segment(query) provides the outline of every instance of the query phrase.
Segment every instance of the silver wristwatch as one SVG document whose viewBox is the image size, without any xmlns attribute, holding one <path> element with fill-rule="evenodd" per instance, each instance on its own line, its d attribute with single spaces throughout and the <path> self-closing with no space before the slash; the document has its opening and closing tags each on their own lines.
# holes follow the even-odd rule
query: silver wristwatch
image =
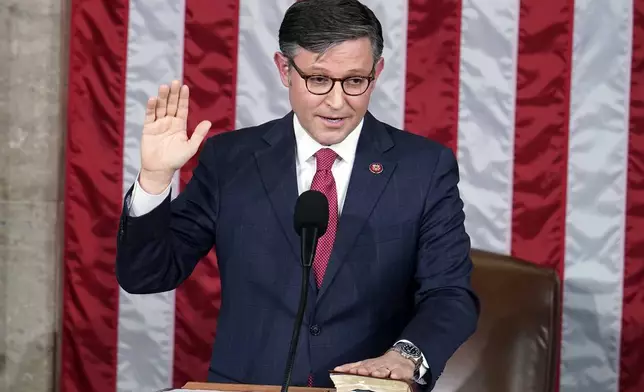
<svg viewBox="0 0 644 392">
<path fill-rule="evenodd" d="M 408 342 L 398 342 L 392 346 L 389 351 L 394 351 L 398 353 L 405 358 L 409 359 L 413 362 L 415 366 L 414 373 L 414 381 L 419 382 L 420 380 L 420 375 L 419 370 L 422 365 L 423 361 L 422 354 L 418 347 Z"/>
</svg>

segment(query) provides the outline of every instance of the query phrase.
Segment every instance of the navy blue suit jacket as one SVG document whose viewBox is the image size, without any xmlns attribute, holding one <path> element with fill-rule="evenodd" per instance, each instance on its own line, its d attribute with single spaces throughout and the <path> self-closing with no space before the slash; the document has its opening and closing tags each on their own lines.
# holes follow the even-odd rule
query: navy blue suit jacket
<svg viewBox="0 0 644 392">
<path fill-rule="evenodd" d="M 309 373 L 313 373 L 316 386 L 332 386 L 327 372 L 338 365 L 382 355 L 397 339 L 407 339 L 420 347 L 431 368 L 425 377 L 431 387 L 456 349 L 475 331 L 479 312 L 478 301 L 470 286 L 470 243 L 464 227 L 463 203 L 457 188 L 459 177 L 457 163 L 451 150 L 437 143 L 384 124 L 367 113 L 357 148 L 355 161 L 331 259 L 321 288 L 317 289 L 311 273 L 309 296 L 292 377 L 292 385 L 306 385 Z M 128 292 L 145 294 L 175 289 L 190 275 L 198 261 L 215 245 L 221 277 L 222 300 L 208 378 L 211 382 L 232 382 L 281 385 L 300 293 L 302 272 L 299 239 L 293 227 L 293 212 L 298 193 L 295 169 L 295 141 L 291 114 L 264 124 L 207 138 L 190 182 L 172 203 L 168 197 L 158 208 L 140 217 L 128 217 L 130 192 L 126 195 L 119 233 L 116 266 L 118 283 Z M 378 175 L 368 170 L 371 163 L 381 163 L 384 170 Z"/>
</svg>

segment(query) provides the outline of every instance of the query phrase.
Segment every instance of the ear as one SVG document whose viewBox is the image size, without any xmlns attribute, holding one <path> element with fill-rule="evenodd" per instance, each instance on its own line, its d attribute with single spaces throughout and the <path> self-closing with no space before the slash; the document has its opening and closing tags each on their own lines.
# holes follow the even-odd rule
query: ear
<svg viewBox="0 0 644 392">
<path fill-rule="evenodd" d="M 384 68 L 384 59 L 382 56 L 378 61 L 375 66 L 375 78 L 377 79 Z"/>
<path fill-rule="evenodd" d="M 290 77 L 289 73 L 290 67 L 287 59 L 281 52 L 276 52 L 274 55 L 274 61 L 277 68 L 283 85 L 288 88 L 290 85 Z"/>
<path fill-rule="evenodd" d="M 375 66 L 374 75 L 375 78 L 369 87 L 370 90 L 373 90 L 375 88 L 377 80 L 378 80 L 379 76 L 383 70 L 384 68 L 384 59 L 382 56 L 378 61 Z"/>
</svg>

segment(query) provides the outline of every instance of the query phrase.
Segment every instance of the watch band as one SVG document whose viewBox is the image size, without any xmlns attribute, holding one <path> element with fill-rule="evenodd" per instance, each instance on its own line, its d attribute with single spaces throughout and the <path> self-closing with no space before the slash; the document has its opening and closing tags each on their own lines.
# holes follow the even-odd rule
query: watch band
<svg viewBox="0 0 644 392">
<path fill-rule="evenodd" d="M 400 341 L 393 345 L 388 351 L 394 351 L 405 358 L 410 359 L 414 364 L 413 382 L 414 381 L 421 384 L 425 384 L 425 382 L 420 376 L 420 369 L 423 364 L 423 359 L 422 354 L 419 348 L 411 343 L 404 341 Z"/>
</svg>

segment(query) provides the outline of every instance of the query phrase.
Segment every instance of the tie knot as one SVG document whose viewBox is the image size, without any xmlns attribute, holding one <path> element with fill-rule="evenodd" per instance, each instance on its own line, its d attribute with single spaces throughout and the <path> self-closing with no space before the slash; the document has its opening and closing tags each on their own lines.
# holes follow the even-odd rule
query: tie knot
<svg viewBox="0 0 644 392">
<path fill-rule="evenodd" d="M 328 148 L 319 149 L 315 155 L 316 159 L 317 171 L 324 170 L 331 170 L 333 164 L 337 157 L 337 154 L 332 150 Z"/>
</svg>

